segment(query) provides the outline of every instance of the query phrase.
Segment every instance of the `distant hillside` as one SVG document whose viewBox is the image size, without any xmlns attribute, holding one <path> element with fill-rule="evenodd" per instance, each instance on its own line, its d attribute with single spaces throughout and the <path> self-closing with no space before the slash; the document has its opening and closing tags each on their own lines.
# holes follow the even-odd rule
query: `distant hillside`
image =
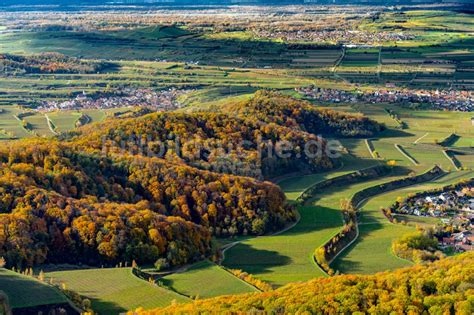
<svg viewBox="0 0 474 315">
<path fill-rule="evenodd" d="M 351 114 L 340 112 L 325 108 L 317 107 L 306 101 L 297 100 L 291 97 L 268 91 L 258 91 L 251 100 L 236 104 L 226 106 L 224 112 L 233 114 L 243 118 L 248 117 L 256 118 L 267 123 L 273 123 L 290 128 L 292 130 L 299 129 L 317 135 L 321 134 L 326 135 L 348 137 L 372 137 L 384 128 L 376 122 L 360 114 Z"/>
</svg>

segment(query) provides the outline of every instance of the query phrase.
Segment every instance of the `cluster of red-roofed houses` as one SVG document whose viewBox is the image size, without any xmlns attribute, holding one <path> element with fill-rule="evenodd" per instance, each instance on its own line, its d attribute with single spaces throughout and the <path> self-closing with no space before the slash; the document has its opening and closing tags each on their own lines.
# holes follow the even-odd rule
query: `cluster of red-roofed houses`
<svg viewBox="0 0 474 315">
<path fill-rule="evenodd" d="M 396 213 L 423 217 L 430 217 L 439 218 L 443 227 L 443 233 L 439 235 L 440 247 L 445 248 L 451 247 L 456 251 L 469 251 L 474 250 L 474 187 L 465 186 L 455 189 L 429 194 L 420 194 L 407 200 L 395 210 Z"/>
<path fill-rule="evenodd" d="M 150 89 L 136 89 L 126 88 L 117 93 L 111 93 L 106 95 L 96 96 L 89 96 L 84 92 L 69 100 L 61 101 L 48 100 L 40 102 L 36 109 L 43 111 L 69 110 L 90 109 L 106 109 L 124 107 L 146 107 L 156 111 L 163 111 L 174 110 L 183 106 L 178 100 L 179 96 L 190 92 L 190 90 L 179 89 L 173 88 L 157 91 Z"/>
<path fill-rule="evenodd" d="M 312 86 L 295 89 L 308 98 L 321 102 L 334 103 L 362 103 L 374 104 L 381 103 L 399 103 L 404 104 L 408 103 L 427 104 L 436 109 L 445 110 L 469 112 L 474 111 L 474 92 L 461 90 L 425 90 L 403 89 L 397 89 L 389 88 L 372 91 L 352 91 L 332 89 L 325 89 Z"/>
</svg>

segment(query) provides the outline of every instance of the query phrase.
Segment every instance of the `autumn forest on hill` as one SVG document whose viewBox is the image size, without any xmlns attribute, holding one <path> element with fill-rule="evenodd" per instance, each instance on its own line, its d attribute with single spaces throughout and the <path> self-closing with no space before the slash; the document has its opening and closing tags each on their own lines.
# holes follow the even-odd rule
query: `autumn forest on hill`
<svg viewBox="0 0 474 315">
<path fill-rule="evenodd" d="M 254 119 L 255 116 L 198 113 L 188 114 L 151 114 L 138 118 L 129 118 L 105 122 L 103 126 L 86 126 L 68 135 L 60 142 L 53 140 L 26 140 L 2 148 L 1 157 L 2 167 L 1 176 L 3 219 L 9 222 L 3 226 L 4 243 L 0 255 L 6 258 L 9 266 L 24 268 L 47 262 L 60 263 L 85 263 L 90 265 L 113 264 L 134 259 L 139 263 L 152 263 L 163 257 L 170 266 L 177 266 L 215 255 L 209 238 L 213 236 L 261 235 L 278 230 L 296 219 L 294 211 L 279 187 L 263 180 L 265 176 L 273 176 L 300 169 L 329 170 L 335 167 L 334 162 L 326 156 L 304 159 L 263 156 L 261 166 L 257 162 L 257 137 L 263 145 L 273 146 L 283 139 L 302 146 L 310 138 L 324 145 L 326 140 L 315 135 L 326 131 L 354 135 L 372 133 L 382 127 L 364 117 L 329 111 L 319 112 L 288 97 L 262 92 L 250 101 L 240 104 L 237 111 L 265 114 L 294 128 L 273 122 L 265 123 Z M 217 152 L 219 143 L 234 146 L 244 152 Z M 183 145 L 181 153 L 174 151 L 175 140 L 193 144 L 192 149 Z M 155 150 L 160 142 L 166 147 L 161 158 Z M 305 120 L 313 123 L 319 118 L 320 124 L 305 126 Z M 137 135 L 146 135 L 146 141 L 141 142 Z M 237 146 L 243 141 L 250 144 L 245 147 Z M 211 144 L 200 149 L 199 142 Z M 121 148 L 120 143 L 127 143 L 127 148 Z M 151 154 L 138 154 L 143 151 Z"/>
</svg>

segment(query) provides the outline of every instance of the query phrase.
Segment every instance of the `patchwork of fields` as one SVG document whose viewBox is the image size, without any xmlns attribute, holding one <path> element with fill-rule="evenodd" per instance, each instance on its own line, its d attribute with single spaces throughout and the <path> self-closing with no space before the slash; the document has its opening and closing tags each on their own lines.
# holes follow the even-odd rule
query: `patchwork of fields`
<svg viewBox="0 0 474 315">
<path fill-rule="evenodd" d="M 352 184 L 345 186 L 329 187 L 320 192 L 303 206 L 298 207 L 300 218 L 296 225 L 283 233 L 273 236 L 265 236 L 243 241 L 226 251 L 223 264 L 230 268 L 242 269 L 275 286 L 280 286 L 295 281 L 302 281 L 327 275 L 314 263 L 313 254 L 314 250 L 324 244 L 342 228 L 343 222 L 340 207 L 340 200 L 349 198 L 357 191 L 388 179 L 382 178 L 358 184 Z M 319 182 L 349 173 L 366 165 L 348 162 L 342 170 L 326 175 L 298 177 L 287 179 L 279 183 L 287 195 L 287 199 L 294 200 L 307 188 Z"/>
<path fill-rule="evenodd" d="M 274 90 L 299 99 L 305 97 L 296 89 L 309 86 L 325 89 L 352 91 L 398 88 L 435 90 L 444 89 L 474 90 L 474 23 L 469 15 L 447 10 L 418 10 L 399 12 L 390 10 L 376 17 L 364 18 L 357 25 L 358 31 L 408 33 L 414 38 L 395 42 L 387 41 L 376 46 L 294 42 L 258 38 L 248 29 L 201 31 L 211 27 L 201 21 L 199 31 L 181 24 L 136 27 L 128 29 L 92 30 L 87 28 L 51 30 L 47 28 L 11 30 L 0 25 L 0 54 L 28 55 L 49 52 L 56 52 L 88 61 L 107 60 L 108 66 L 98 71 L 84 73 L 16 72 L 0 73 L 0 142 L 39 137 L 52 138 L 72 130 L 83 123 L 91 124 L 109 119 L 119 119 L 137 108 L 127 107 L 47 111 L 34 110 L 41 101 L 68 101 L 83 93 L 92 97 L 126 89 L 184 89 L 190 92 L 179 96 L 180 112 L 222 112 L 222 108 L 248 100 L 259 90 Z M 0 267 L 0 288 L 9 298 L 9 305 L 14 309 L 69 303 L 59 288 L 66 288 L 91 301 L 92 308 L 100 314 L 117 314 L 140 308 L 148 309 L 220 296 L 260 292 L 254 285 L 232 274 L 228 269 L 240 269 L 276 288 L 295 282 L 329 276 L 314 262 L 314 252 L 342 230 L 343 224 L 342 204 L 361 190 L 407 176 L 421 173 L 438 164 L 447 174 L 435 180 L 371 197 L 360 204 L 358 210 L 359 234 L 356 240 L 331 262 L 331 267 L 339 273 L 368 274 L 409 266 L 412 262 L 398 258 L 391 251 L 392 242 L 408 232 L 416 231 L 416 225 L 429 226 L 439 223 L 437 219 L 397 215 L 396 219 L 407 224 L 391 224 L 380 209 L 389 206 L 399 197 L 448 185 L 474 176 L 474 113 L 433 110 L 432 104 L 340 103 L 332 100 L 318 106 L 365 116 L 384 125 L 386 129 L 372 137 L 344 138 L 329 134 L 327 139 L 340 141 L 345 153 L 331 172 L 286 174 L 277 180 L 289 203 L 298 208 L 298 221 L 276 234 L 251 237 L 245 232 L 235 237 L 214 239 L 216 246 L 211 251 L 223 250 L 220 265 L 198 255 L 189 260 L 194 263 L 171 270 L 159 271 L 149 266 L 144 270 L 151 279 L 147 281 L 136 276 L 130 268 L 111 268 L 62 270 L 58 268 L 47 272 L 45 282 Z M 302 193 L 313 185 L 372 166 L 389 164 L 394 168 L 391 174 L 362 182 L 331 185 L 316 192 L 303 205 L 297 202 Z M 206 203 L 198 211 L 209 211 Z M 174 211 L 162 208 L 160 214 Z M 242 133 L 249 131 L 242 125 Z M 7 21 L 0 16 L 0 23 Z M 293 121 L 286 121 L 291 128 Z"/>
</svg>

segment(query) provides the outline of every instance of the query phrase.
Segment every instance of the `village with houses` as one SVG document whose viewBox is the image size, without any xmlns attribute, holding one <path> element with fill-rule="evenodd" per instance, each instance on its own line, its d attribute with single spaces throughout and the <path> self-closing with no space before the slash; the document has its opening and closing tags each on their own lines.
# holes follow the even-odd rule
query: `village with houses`
<svg viewBox="0 0 474 315">
<path fill-rule="evenodd" d="M 362 103 L 375 104 L 379 103 L 400 104 L 429 104 L 433 109 L 453 111 L 470 112 L 474 112 L 474 93 L 471 91 L 457 90 L 423 90 L 401 89 L 394 89 L 393 86 L 388 86 L 387 89 L 380 89 L 375 91 L 369 92 L 357 90 L 358 91 L 350 91 L 331 89 L 326 89 L 310 86 L 309 87 L 299 88 L 296 91 L 308 98 L 319 102 L 332 103 L 346 103 L 353 104 Z"/>
<path fill-rule="evenodd" d="M 36 106 L 36 110 L 41 111 L 48 112 L 60 110 L 101 109 L 106 109 L 128 107 L 145 107 L 154 111 L 168 111 L 181 108 L 184 105 L 178 101 L 179 97 L 190 92 L 190 90 L 186 90 L 173 88 L 157 91 L 150 89 L 134 89 L 128 88 L 120 91 L 120 93 L 115 93 L 97 97 L 90 96 L 85 92 L 80 93 L 74 99 L 63 101 L 58 101 L 50 100 L 42 101 Z"/>
<path fill-rule="evenodd" d="M 377 45 L 383 42 L 398 42 L 403 41 L 412 40 L 416 37 L 414 35 L 401 32 L 379 32 L 376 34 L 370 32 L 346 29 L 332 30 L 296 30 L 292 31 L 284 30 L 259 29 L 254 32 L 257 37 L 261 38 L 276 39 L 288 42 L 316 42 L 352 45 Z"/>
<path fill-rule="evenodd" d="M 451 189 L 435 193 L 423 193 L 407 199 L 402 203 L 397 203 L 397 207 L 392 209 L 392 213 L 423 217 L 439 218 L 442 228 L 442 233 L 437 236 L 440 244 L 440 248 L 447 250 L 452 249 L 456 252 L 474 251 L 474 187 L 471 185 Z"/>
</svg>

